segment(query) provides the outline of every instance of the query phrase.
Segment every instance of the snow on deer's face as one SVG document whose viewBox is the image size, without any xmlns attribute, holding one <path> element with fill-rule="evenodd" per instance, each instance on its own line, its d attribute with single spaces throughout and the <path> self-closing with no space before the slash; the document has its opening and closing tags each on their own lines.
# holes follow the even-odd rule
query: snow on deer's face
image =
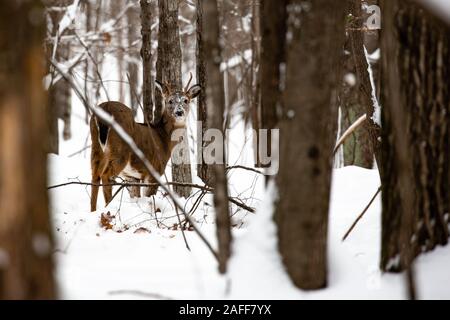
<svg viewBox="0 0 450 320">
<path fill-rule="evenodd" d="M 176 126 L 185 126 L 187 116 L 189 112 L 190 108 L 190 104 L 191 100 L 198 96 L 201 90 L 200 85 L 194 85 L 187 90 L 183 91 L 172 91 L 170 87 L 166 84 L 163 84 L 156 80 L 156 86 L 160 91 L 163 97 L 164 109 L 175 121 Z"/>
</svg>

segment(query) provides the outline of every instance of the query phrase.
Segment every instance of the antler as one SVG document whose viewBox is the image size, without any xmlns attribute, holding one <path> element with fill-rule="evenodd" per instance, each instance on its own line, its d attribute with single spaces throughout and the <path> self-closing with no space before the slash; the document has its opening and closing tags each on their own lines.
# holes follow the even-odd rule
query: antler
<svg viewBox="0 0 450 320">
<path fill-rule="evenodd" d="M 192 72 L 190 72 L 190 78 L 184 90 L 184 92 L 187 92 L 189 88 L 189 86 L 192 80 L 193 74 L 192 76 Z"/>
</svg>

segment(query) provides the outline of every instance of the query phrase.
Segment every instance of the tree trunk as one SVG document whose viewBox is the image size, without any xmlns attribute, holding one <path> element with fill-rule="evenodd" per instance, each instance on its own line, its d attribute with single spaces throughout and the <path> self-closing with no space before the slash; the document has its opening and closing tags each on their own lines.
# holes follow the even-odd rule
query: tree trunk
<svg viewBox="0 0 450 320">
<path fill-rule="evenodd" d="M 116 46 L 115 52 L 114 52 L 117 64 L 118 85 L 119 87 L 118 101 L 125 103 L 124 99 L 124 82 L 123 80 L 127 78 L 124 75 L 125 68 L 124 59 L 124 53 L 123 30 L 123 18 L 116 21 L 115 27 L 117 28 L 116 32 L 115 30 L 114 39 L 111 43 Z M 118 17 L 119 13 L 120 13 L 124 6 L 124 0 L 114 0 L 110 2 L 110 7 L 111 17 Z"/>
<path fill-rule="evenodd" d="M 362 99 L 360 96 L 361 92 L 357 82 L 357 71 L 355 67 L 355 60 L 352 51 L 352 46 L 348 31 L 346 32 L 346 40 L 344 48 L 345 53 L 342 60 L 343 76 L 342 82 L 339 94 L 339 103 L 341 110 L 341 119 L 340 124 L 341 132 L 345 132 L 356 120 L 366 113 L 367 108 L 361 103 Z M 347 139 L 343 145 L 343 154 L 344 166 L 357 166 L 369 169 L 373 169 L 374 160 L 374 156 L 369 132 L 370 128 L 370 123 L 365 123 L 362 128 L 357 130 Z M 347 29 L 352 28 L 352 21 L 347 19 Z M 353 0 L 348 2 L 349 7 L 348 12 L 350 12 L 350 6 L 353 6 Z"/>
<path fill-rule="evenodd" d="M 48 211 L 48 201 L 46 185 L 46 149 L 48 129 L 46 117 L 47 113 L 45 94 L 42 85 L 42 79 L 44 75 L 45 57 L 43 46 L 45 25 L 44 12 L 40 1 L 1 1 L 0 6 L 0 54 L 3 60 L 0 66 L 0 246 L 0 299 L 51 299 L 55 297 L 55 287 L 53 278 L 52 245 Z"/>
<path fill-rule="evenodd" d="M 286 21 L 287 16 L 286 7 L 286 0 L 279 1 L 261 0 L 261 16 L 265 18 L 260 20 L 261 40 L 261 120 L 263 129 L 272 129 L 276 127 L 278 122 L 278 116 L 281 112 L 281 95 L 280 86 L 284 82 L 281 78 L 280 70 L 285 62 L 285 53 Z"/>
<path fill-rule="evenodd" d="M 139 57 L 139 52 L 137 48 L 137 42 L 139 38 L 137 29 L 135 26 L 136 21 L 140 18 L 140 7 L 136 5 L 128 9 L 127 14 L 128 30 L 127 34 L 128 38 L 127 40 L 128 44 L 128 60 L 127 65 L 129 80 L 129 87 L 130 105 L 133 111 L 133 114 L 136 116 L 139 104 L 139 98 L 137 95 L 139 83 L 138 65 Z M 151 50 L 151 42 L 148 36 L 148 31 L 146 31 L 146 41 L 150 42 L 145 46 L 150 46 Z M 141 54 L 143 63 L 148 64 L 148 58 Z M 150 96 L 152 100 L 151 93 L 153 91 L 150 91 Z M 151 59 L 150 61 L 150 71 L 151 69 Z M 149 70 L 148 66 L 145 70 Z M 150 79 L 150 86 L 152 83 Z M 147 121 L 149 119 L 145 118 Z M 140 23 L 143 24 L 144 22 Z M 151 30 L 150 33 L 151 36 Z"/>
<path fill-rule="evenodd" d="M 327 260 L 327 233 L 329 202 L 332 167 L 332 152 L 335 141 L 335 129 L 337 122 L 337 108 L 334 102 L 339 86 L 336 67 L 340 63 L 344 40 L 344 23 L 345 9 L 339 1 L 323 0 L 310 1 L 309 11 L 295 10 L 303 4 L 300 0 L 291 2 L 289 13 L 287 39 L 286 88 L 284 94 L 284 116 L 280 124 L 281 131 L 280 144 L 280 169 L 277 177 L 278 195 L 274 217 L 278 227 L 279 249 L 288 273 L 296 286 L 303 289 L 318 289 L 326 286 Z"/>
<path fill-rule="evenodd" d="M 147 123 L 152 123 L 153 119 L 153 103 L 152 92 L 153 84 L 151 72 L 152 72 L 151 40 L 151 34 L 152 10 L 150 2 L 146 0 L 140 0 L 141 12 L 141 18 L 142 30 L 141 28 L 142 42 L 141 55 L 143 63 L 143 105 L 144 121 Z M 130 80 L 136 79 L 137 75 L 137 69 L 135 77 L 133 73 L 130 65 Z M 132 87 L 133 83 L 130 83 L 130 89 L 135 91 L 136 87 Z M 133 103 L 131 108 L 137 108 L 135 106 Z M 131 78 L 133 74 L 135 78 Z M 135 96 L 133 93 L 131 97 Z M 137 68 L 136 64 L 134 68 Z"/>
<path fill-rule="evenodd" d="M 206 92 L 205 90 L 207 81 L 206 74 L 205 56 L 203 40 L 203 11 L 202 4 L 203 0 L 197 0 L 196 5 L 196 38 L 197 42 L 196 53 L 196 73 L 197 83 L 201 86 L 202 90 L 197 98 L 197 121 L 202 122 L 201 137 L 203 137 L 209 126 L 206 101 Z M 211 168 L 205 162 L 202 153 L 203 148 L 208 145 L 202 138 L 197 142 L 198 159 L 201 159 L 198 164 L 197 169 L 197 174 L 206 185 L 212 182 L 212 177 Z"/>
<path fill-rule="evenodd" d="M 162 48 L 161 57 L 158 47 L 158 60 L 164 57 L 160 65 L 162 73 L 162 81 L 166 81 L 172 86 L 178 90 L 182 90 L 182 85 L 181 66 L 182 62 L 180 41 L 178 21 L 178 0 L 159 0 L 160 28 L 159 41 L 158 45 Z M 191 183 L 192 181 L 189 152 L 186 156 L 175 152 L 172 156 L 172 179 L 174 182 L 187 183 Z M 181 196 L 186 198 L 190 195 L 192 188 L 183 186 L 174 186 L 174 191 Z M 187 130 L 185 130 L 181 143 L 186 144 L 184 150 L 189 150 L 187 134 Z M 177 164 L 183 162 L 179 159 L 189 159 L 188 164 Z"/>
<path fill-rule="evenodd" d="M 204 42 L 202 55 L 205 57 L 208 80 L 206 84 L 206 95 L 208 111 L 208 121 L 211 128 L 220 130 L 223 137 L 223 116 L 225 107 L 223 77 L 220 71 L 220 65 L 222 61 L 222 47 L 220 39 L 219 15 L 216 1 L 207 0 L 201 3 L 203 8 L 203 25 L 208 26 L 203 35 Z M 216 214 L 216 224 L 218 241 L 219 271 L 225 274 L 228 259 L 230 255 L 231 237 L 231 227 L 228 200 L 228 191 L 226 171 L 224 162 L 211 165 L 214 182 L 214 202 Z"/>
<path fill-rule="evenodd" d="M 360 0 L 349 0 L 348 4 L 350 15 L 348 19 L 348 32 L 350 41 L 350 45 L 356 71 L 357 79 L 359 102 L 363 107 L 367 116 L 367 123 L 365 127 L 368 131 L 370 138 L 371 146 L 377 162 L 379 170 L 383 170 L 380 164 L 381 152 L 381 143 L 380 139 L 381 133 L 380 120 L 375 109 L 373 98 L 377 96 L 372 93 L 376 91 L 372 86 L 370 75 L 368 71 L 369 66 L 366 55 L 364 44 L 363 16 L 361 7 L 362 5 Z"/>
<path fill-rule="evenodd" d="M 449 191 L 449 140 L 450 90 L 447 84 L 449 75 L 450 47 L 449 28 L 429 13 L 409 1 L 390 1 L 382 1 L 382 9 L 384 25 L 382 36 L 382 65 L 384 86 L 383 95 L 383 148 L 382 159 L 385 172 L 382 176 L 383 196 L 381 268 L 386 271 L 400 271 L 407 268 L 414 257 L 422 252 L 431 250 L 437 245 L 447 243 L 449 235 L 448 231 Z"/>
<path fill-rule="evenodd" d="M 64 141 L 71 139 L 71 90 L 67 82 L 61 79 L 55 82 L 53 78 L 49 88 L 49 102 L 48 125 L 49 129 L 48 152 L 58 154 L 59 150 L 59 141 L 58 118 L 62 119 L 64 123 L 63 134 Z M 59 23 L 65 13 L 65 8 L 71 4 L 74 0 L 48 0 L 44 2 L 47 7 L 49 17 L 48 34 L 52 37 L 57 37 L 57 43 L 52 41 L 47 43 L 46 52 L 48 59 L 53 59 L 63 62 L 69 60 L 70 56 L 70 43 L 67 41 L 61 41 L 60 36 L 71 34 L 71 30 L 68 28 L 61 34 L 58 33 Z M 53 57 L 55 44 L 57 47 Z M 50 70 L 53 69 L 49 67 L 46 69 Z"/>
</svg>

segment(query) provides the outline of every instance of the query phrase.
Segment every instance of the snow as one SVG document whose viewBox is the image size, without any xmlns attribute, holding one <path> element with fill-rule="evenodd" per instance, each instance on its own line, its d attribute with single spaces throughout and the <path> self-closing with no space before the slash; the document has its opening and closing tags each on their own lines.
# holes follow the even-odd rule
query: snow
<svg viewBox="0 0 450 320">
<path fill-rule="evenodd" d="M 381 107 L 378 101 L 376 94 L 376 90 L 373 73 L 369 58 L 369 55 L 366 48 L 364 46 L 364 50 L 366 59 L 368 66 L 368 71 L 371 85 L 372 93 L 372 99 L 374 110 L 373 114 L 371 118 L 377 125 L 381 127 Z"/>
<path fill-rule="evenodd" d="M 216 261 L 195 233 L 191 231 L 185 232 L 191 251 L 187 251 L 180 231 L 157 227 L 152 200 L 145 198 L 131 200 L 126 192 L 120 195 L 105 209 L 99 195 L 99 210 L 94 213 L 89 213 L 89 187 L 72 185 L 50 190 L 53 228 L 56 237 L 56 249 L 54 255 L 57 265 L 57 278 L 62 299 L 226 299 L 230 298 L 243 299 L 401 299 L 406 298 L 404 275 L 381 274 L 378 268 L 380 245 L 380 199 L 378 198 L 345 242 L 341 241 L 342 236 L 378 188 L 380 182 L 376 171 L 352 167 L 334 170 L 330 213 L 329 256 L 329 288 L 313 292 L 305 292 L 295 288 L 285 273 L 276 249 L 276 228 L 271 218 L 276 191 L 273 185 L 264 193 L 261 186 L 243 195 L 263 199 L 256 214 L 237 214 L 233 216 L 234 223 L 241 219 L 244 223 L 233 229 L 233 256 L 230 262 L 228 275 L 224 276 L 218 274 Z M 450 275 L 447 267 L 450 263 L 450 247 L 444 247 L 422 256 L 417 260 L 416 267 L 419 297 L 429 299 L 450 298 Z M 50 185 L 71 181 L 90 181 L 89 154 L 82 154 L 72 157 L 49 155 Z M 212 244 L 216 247 L 214 220 L 211 197 L 207 195 L 194 216 L 198 226 Z M 236 171 L 231 176 L 231 193 L 236 194 L 254 185 L 254 173 Z M 161 212 L 157 214 L 159 222 L 168 226 L 176 221 L 173 207 L 161 193 L 154 199 Z M 116 216 L 114 230 L 106 230 L 99 225 L 101 212 L 109 212 Z M 240 127 L 229 136 L 242 137 Z M 75 127 L 83 127 L 83 121 L 78 118 Z M 231 147 L 238 151 L 237 140 L 233 140 Z M 187 209 L 193 204 L 191 199 L 186 201 Z M 135 233 L 137 229 L 147 231 Z"/>
</svg>

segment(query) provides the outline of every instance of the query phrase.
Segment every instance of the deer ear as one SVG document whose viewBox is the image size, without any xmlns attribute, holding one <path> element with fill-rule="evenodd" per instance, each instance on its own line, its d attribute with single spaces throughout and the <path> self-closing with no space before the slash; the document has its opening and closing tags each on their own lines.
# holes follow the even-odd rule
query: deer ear
<svg viewBox="0 0 450 320">
<path fill-rule="evenodd" d="M 196 85 L 191 86 L 189 90 L 186 93 L 187 97 L 188 95 L 190 99 L 194 99 L 195 98 L 200 94 L 201 90 L 201 89 L 200 85 L 196 84 Z"/>
<path fill-rule="evenodd" d="M 155 80 L 155 84 L 156 88 L 160 91 L 163 96 L 166 96 L 168 92 L 168 89 L 166 85 L 157 80 Z"/>
</svg>

